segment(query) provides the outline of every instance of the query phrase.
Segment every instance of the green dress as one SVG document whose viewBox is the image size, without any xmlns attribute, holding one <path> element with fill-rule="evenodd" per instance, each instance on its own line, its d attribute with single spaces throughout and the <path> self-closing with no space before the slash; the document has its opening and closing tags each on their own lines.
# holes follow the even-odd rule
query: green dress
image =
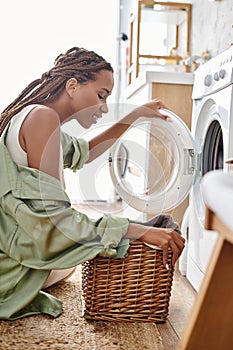
<svg viewBox="0 0 233 350">
<path fill-rule="evenodd" d="M 5 143 L 7 128 L 0 139 L 0 157 L 1 161 L 0 172 L 0 319 L 12 320 L 28 315 L 44 313 L 57 317 L 62 311 L 62 305 L 61 301 L 45 292 L 41 289 L 51 270 L 71 268 L 100 254 L 109 257 L 117 256 L 124 257 L 127 253 L 129 240 L 122 239 L 128 229 L 129 219 L 121 218 L 110 215 L 104 215 L 95 221 L 71 207 L 70 200 L 60 182 L 55 178 L 35 169 L 17 165 L 10 156 Z M 76 171 L 81 168 L 88 158 L 88 143 L 82 139 L 77 139 L 62 132 L 62 142 L 64 158 L 64 166 Z"/>
</svg>

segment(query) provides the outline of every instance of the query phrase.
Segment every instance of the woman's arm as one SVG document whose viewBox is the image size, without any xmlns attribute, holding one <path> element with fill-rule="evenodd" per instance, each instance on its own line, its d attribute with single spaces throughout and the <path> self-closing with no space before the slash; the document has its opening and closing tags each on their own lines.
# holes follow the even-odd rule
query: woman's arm
<svg viewBox="0 0 233 350">
<path fill-rule="evenodd" d="M 166 108 L 162 102 L 158 100 L 153 100 L 135 109 L 111 127 L 106 130 L 89 141 L 89 158 L 87 162 L 91 162 L 92 161 L 103 153 L 112 146 L 115 141 L 141 116 L 149 118 L 153 118 L 157 117 L 165 119 L 169 119 L 169 117 L 159 112 L 159 108 Z"/>
<path fill-rule="evenodd" d="M 131 239 L 138 239 L 146 243 L 157 246 L 163 250 L 163 263 L 165 267 L 167 264 L 168 255 L 168 251 L 170 248 L 173 254 L 172 257 L 172 265 L 174 266 L 177 260 L 181 254 L 183 250 L 185 245 L 185 241 L 183 237 L 177 232 L 171 228 L 150 227 L 139 224 L 129 223 L 128 230 L 124 237 Z"/>
</svg>

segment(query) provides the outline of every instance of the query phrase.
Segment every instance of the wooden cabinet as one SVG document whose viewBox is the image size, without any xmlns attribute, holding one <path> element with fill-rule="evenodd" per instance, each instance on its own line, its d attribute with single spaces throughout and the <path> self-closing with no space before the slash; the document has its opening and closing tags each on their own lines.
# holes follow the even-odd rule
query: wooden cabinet
<svg viewBox="0 0 233 350">
<path fill-rule="evenodd" d="M 206 229 L 218 232 L 218 238 L 199 292 L 180 341 L 176 350 L 217 350 L 221 349 L 224 350 L 233 349 L 232 325 L 233 307 L 233 297 L 232 293 L 233 283 L 232 277 L 233 261 L 233 230 L 224 223 L 218 215 L 207 208 L 206 215 Z"/>
<path fill-rule="evenodd" d="M 172 83 L 160 83 L 152 82 L 152 93 L 151 95 L 152 99 L 158 98 L 163 101 L 163 102 L 167 107 L 169 109 L 175 113 L 186 123 L 189 128 L 191 128 L 192 103 L 192 97 L 191 99 L 192 91 L 192 85 Z"/>
</svg>

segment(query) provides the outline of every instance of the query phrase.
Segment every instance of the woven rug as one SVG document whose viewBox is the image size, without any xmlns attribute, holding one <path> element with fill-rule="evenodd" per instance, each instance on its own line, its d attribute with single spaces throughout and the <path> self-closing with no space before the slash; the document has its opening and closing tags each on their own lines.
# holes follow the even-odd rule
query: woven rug
<svg viewBox="0 0 233 350">
<path fill-rule="evenodd" d="M 132 323 L 126 322 L 117 322 L 87 321 L 82 316 L 80 278 L 80 268 L 66 281 L 49 288 L 47 291 L 63 301 L 63 312 L 60 317 L 54 319 L 45 315 L 38 315 L 28 317 L 14 321 L 0 321 L 0 349 L 9 350 L 44 349 L 61 350 L 71 349 L 94 350 L 131 350 L 164 350 L 161 339 L 155 323 L 139 322 Z"/>
</svg>

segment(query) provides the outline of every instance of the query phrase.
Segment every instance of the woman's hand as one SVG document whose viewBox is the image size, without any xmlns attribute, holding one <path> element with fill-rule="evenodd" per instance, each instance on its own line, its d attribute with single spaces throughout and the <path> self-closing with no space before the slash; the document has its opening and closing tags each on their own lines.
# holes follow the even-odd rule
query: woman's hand
<svg viewBox="0 0 233 350">
<path fill-rule="evenodd" d="M 170 117 L 160 112 L 160 108 L 166 108 L 164 104 L 158 99 L 155 99 L 151 101 L 146 103 L 141 106 L 135 108 L 128 114 L 106 130 L 99 134 L 89 141 L 89 156 L 88 163 L 92 161 L 102 154 L 113 145 L 116 140 L 121 137 L 123 133 L 127 131 L 130 126 L 140 117 L 152 118 L 156 118 L 156 117 L 168 120 L 170 119 Z"/>
<path fill-rule="evenodd" d="M 170 117 L 167 115 L 160 112 L 160 109 L 163 108 L 168 109 L 163 103 L 163 102 L 157 99 L 154 99 L 136 108 L 135 111 L 137 113 L 138 117 L 156 118 L 155 117 L 161 118 L 166 120 L 170 120 Z"/>
<path fill-rule="evenodd" d="M 185 245 L 185 241 L 183 237 L 177 232 L 170 228 L 149 227 L 140 224 L 136 224 L 130 223 L 128 230 L 125 237 L 128 238 L 134 238 L 149 244 L 157 246 L 163 250 L 163 263 L 165 267 L 167 267 L 168 259 L 168 254 L 169 248 L 172 252 L 172 265 L 174 266 L 177 260 L 181 254 L 183 250 Z"/>
</svg>

